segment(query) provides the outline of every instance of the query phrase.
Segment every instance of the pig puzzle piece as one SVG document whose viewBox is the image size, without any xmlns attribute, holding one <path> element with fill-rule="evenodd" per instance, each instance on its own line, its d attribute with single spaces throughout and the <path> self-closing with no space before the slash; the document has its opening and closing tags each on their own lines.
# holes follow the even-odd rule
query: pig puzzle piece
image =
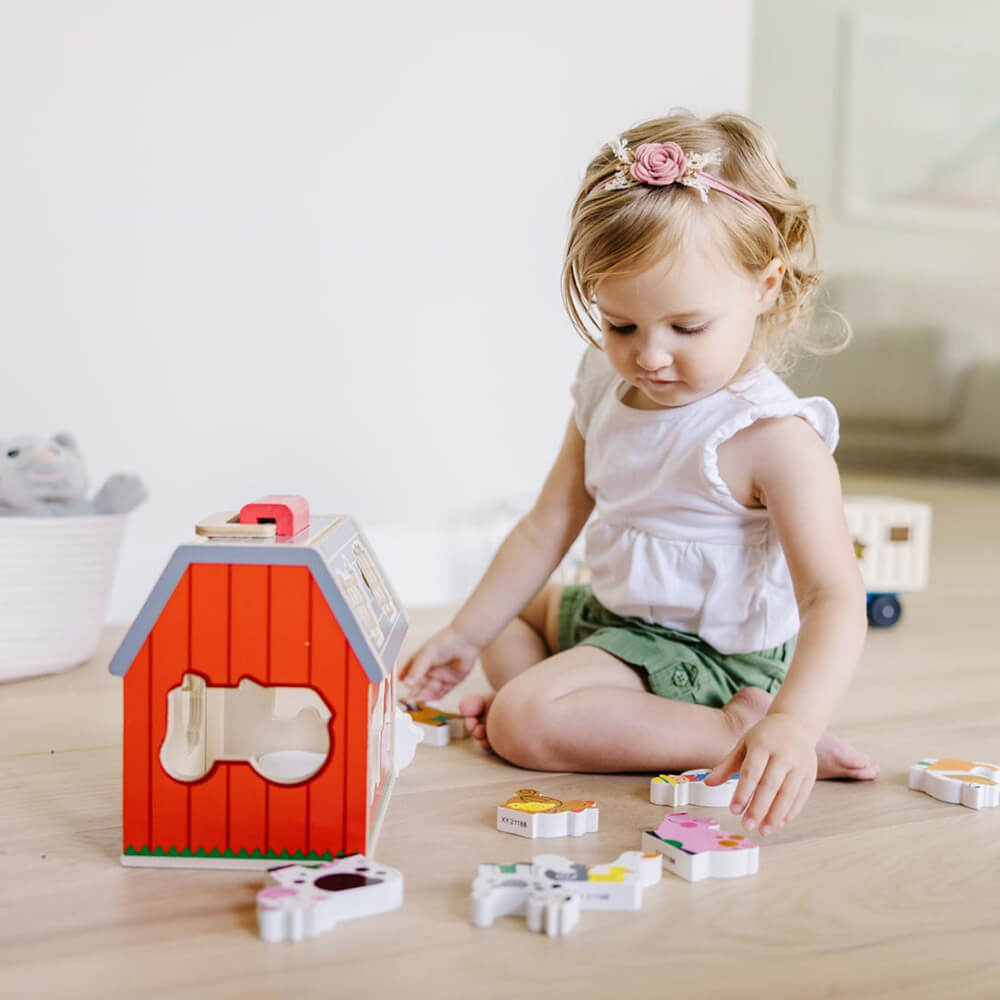
<svg viewBox="0 0 1000 1000">
<path fill-rule="evenodd" d="M 911 767 L 909 774 L 909 787 L 926 793 L 940 800 L 976 809 L 1000 805 L 1000 765 L 949 758 L 926 758 Z"/>
<path fill-rule="evenodd" d="M 511 914 L 525 916 L 529 929 L 552 936 L 567 934 L 578 923 L 582 909 L 637 910 L 641 907 L 644 889 L 662 879 L 662 863 L 659 855 L 630 851 L 622 854 L 613 862 L 590 866 L 579 864 L 559 855 L 551 854 L 536 855 L 532 863 L 498 864 L 481 864 L 471 892 L 471 921 L 477 927 L 489 927 L 497 917 Z"/>
<path fill-rule="evenodd" d="M 402 905 L 404 881 L 401 871 L 377 863 L 360 854 L 313 866 L 290 865 L 270 870 L 269 876 L 277 884 L 258 891 L 256 899 L 259 936 L 268 942 L 295 941 L 316 936 L 333 928 L 338 921 L 374 915 L 396 909 Z"/>
<path fill-rule="evenodd" d="M 721 785 L 708 787 L 703 780 L 711 773 L 711 769 L 694 769 L 678 774 L 662 774 L 651 779 L 650 784 L 650 801 L 656 805 L 676 807 L 690 805 L 716 807 L 728 807 L 732 802 L 739 779 L 739 774 L 734 775 Z"/>
<path fill-rule="evenodd" d="M 497 830 L 529 838 L 571 836 L 577 836 L 598 831 L 599 811 L 594 800 L 575 800 L 565 801 L 543 795 L 534 789 L 522 789 L 497 808 Z"/>
<path fill-rule="evenodd" d="M 658 827 L 642 832 L 642 847 L 644 851 L 655 851 L 662 855 L 663 865 L 676 874 L 690 881 L 698 881 L 708 877 L 736 877 L 758 873 L 759 865 L 759 847 L 743 836 L 721 829 L 717 820 L 705 817 L 696 818 L 685 812 L 668 813 Z"/>
<path fill-rule="evenodd" d="M 399 704 L 401 709 L 410 716 L 414 723 L 418 725 L 424 734 L 424 744 L 439 747 L 448 745 L 452 739 L 459 739 L 468 735 L 463 716 L 443 711 L 422 701 L 411 702 L 400 698 Z"/>
</svg>

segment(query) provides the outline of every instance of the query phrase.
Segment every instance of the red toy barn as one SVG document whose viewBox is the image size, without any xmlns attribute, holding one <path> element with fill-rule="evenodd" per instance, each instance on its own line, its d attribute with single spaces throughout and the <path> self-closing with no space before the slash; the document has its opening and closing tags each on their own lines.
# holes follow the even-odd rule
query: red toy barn
<svg viewBox="0 0 1000 1000">
<path fill-rule="evenodd" d="M 400 759 L 413 752 L 408 720 L 397 721 L 394 665 L 408 622 L 365 538 L 350 518 L 312 518 L 300 497 L 268 497 L 244 508 L 239 518 L 218 514 L 198 526 L 199 538 L 177 549 L 112 661 L 111 673 L 124 676 L 123 864 L 264 868 L 288 860 L 329 859 L 345 853 L 371 853 Z"/>
</svg>

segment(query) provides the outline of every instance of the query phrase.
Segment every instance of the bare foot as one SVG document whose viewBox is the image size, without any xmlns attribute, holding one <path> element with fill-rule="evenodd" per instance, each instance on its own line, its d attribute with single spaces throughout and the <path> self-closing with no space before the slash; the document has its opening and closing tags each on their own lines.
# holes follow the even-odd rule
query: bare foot
<svg viewBox="0 0 1000 1000">
<path fill-rule="evenodd" d="M 849 778 L 857 780 L 873 780 L 879 773 L 879 764 L 830 733 L 825 733 L 816 746 L 818 762 L 817 779 L 837 778 Z"/>
<path fill-rule="evenodd" d="M 879 767 L 877 763 L 832 734 L 826 733 L 821 738 L 816 747 L 818 766 L 817 779 L 848 778 L 859 780 L 872 780 L 879 774 Z M 739 690 L 722 710 L 732 723 L 738 738 L 764 717 L 773 699 L 771 695 L 759 688 L 749 687 Z"/>
<path fill-rule="evenodd" d="M 495 692 L 468 695 L 461 700 L 458 711 L 465 717 L 465 723 L 469 732 L 486 750 L 490 749 L 486 733 L 486 716 L 493 701 L 496 696 Z"/>
</svg>

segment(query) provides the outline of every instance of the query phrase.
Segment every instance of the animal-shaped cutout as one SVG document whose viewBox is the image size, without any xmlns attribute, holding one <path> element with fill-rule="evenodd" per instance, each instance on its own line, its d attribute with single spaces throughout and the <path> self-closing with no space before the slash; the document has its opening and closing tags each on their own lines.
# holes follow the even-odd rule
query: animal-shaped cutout
<svg viewBox="0 0 1000 1000">
<path fill-rule="evenodd" d="M 721 785 L 709 786 L 704 783 L 704 779 L 711 773 L 710 769 L 696 769 L 686 771 L 681 774 L 662 774 L 650 780 L 650 801 L 656 805 L 676 807 L 689 805 L 716 807 L 726 807 L 731 804 L 739 778 L 739 774 L 734 775 Z"/>
<path fill-rule="evenodd" d="M 949 758 L 927 758 L 910 767 L 909 787 L 926 793 L 940 800 L 973 808 L 994 807 L 1000 805 L 1000 765 Z"/>
<path fill-rule="evenodd" d="M 267 942 L 296 941 L 316 936 L 334 927 L 338 921 L 374 915 L 397 909 L 402 905 L 404 884 L 402 873 L 359 854 L 314 866 L 290 865 L 271 870 L 268 875 L 276 884 L 259 891 L 256 898 L 259 935 Z"/>
<path fill-rule="evenodd" d="M 534 789 L 521 789 L 497 809 L 497 830 L 531 838 L 542 837 L 577 836 L 598 831 L 599 813 L 595 800 L 575 800 L 565 801 L 543 795 Z"/>
<path fill-rule="evenodd" d="M 304 781 L 319 771 L 331 751 L 329 725 L 333 715 L 317 691 L 309 687 L 268 687 L 245 677 L 236 687 L 209 686 L 199 674 L 186 673 L 181 684 L 167 694 L 167 731 L 160 749 L 160 761 L 165 771 L 177 781 L 194 782 L 208 774 L 217 762 L 246 762 L 266 780 L 286 784 Z"/>
<path fill-rule="evenodd" d="M 685 812 L 668 813 L 657 828 L 642 832 L 642 848 L 647 851 L 656 851 L 662 855 L 664 866 L 689 881 L 698 881 L 707 877 L 737 877 L 756 873 L 759 868 L 759 847 L 743 836 L 721 829 L 717 820 L 705 817 L 697 818 Z"/>
<path fill-rule="evenodd" d="M 438 747 L 447 746 L 452 739 L 459 739 L 468 735 L 463 716 L 443 711 L 422 701 L 410 702 L 400 698 L 399 706 L 421 729 L 424 735 L 423 744 Z"/>
<path fill-rule="evenodd" d="M 471 920 L 478 927 L 489 927 L 497 917 L 512 914 L 525 916 L 529 929 L 553 936 L 568 933 L 579 922 L 581 909 L 638 910 L 641 906 L 643 889 L 662 880 L 662 863 L 659 855 L 630 851 L 622 854 L 614 862 L 591 866 L 580 864 L 555 854 L 536 855 L 532 863 L 500 864 L 481 864 L 471 893 Z"/>
</svg>

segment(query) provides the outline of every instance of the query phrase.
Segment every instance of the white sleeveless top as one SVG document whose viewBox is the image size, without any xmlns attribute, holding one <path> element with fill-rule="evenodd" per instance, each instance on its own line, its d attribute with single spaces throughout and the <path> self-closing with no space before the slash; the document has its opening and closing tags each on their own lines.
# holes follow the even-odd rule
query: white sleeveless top
<svg viewBox="0 0 1000 1000">
<path fill-rule="evenodd" d="M 718 445 L 761 418 L 798 415 L 814 427 L 832 453 L 838 441 L 838 420 L 833 404 L 821 397 L 800 399 L 764 365 L 709 396 L 682 406 L 649 411 L 630 408 L 621 399 L 628 387 L 597 349 L 587 348 L 571 390 L 576 423 L 585 440 L 585 484 L 595 503 L 595 516 L 586 529 L 586 548 L 594 595 L 607 609 L 699 636 L 722 653 L 751 652 L 775 647 L 798 633 L 799 621 L 791 577 L 767 510 L 747 508 L 732 496 L 718 471 Z"/>
</svg>

